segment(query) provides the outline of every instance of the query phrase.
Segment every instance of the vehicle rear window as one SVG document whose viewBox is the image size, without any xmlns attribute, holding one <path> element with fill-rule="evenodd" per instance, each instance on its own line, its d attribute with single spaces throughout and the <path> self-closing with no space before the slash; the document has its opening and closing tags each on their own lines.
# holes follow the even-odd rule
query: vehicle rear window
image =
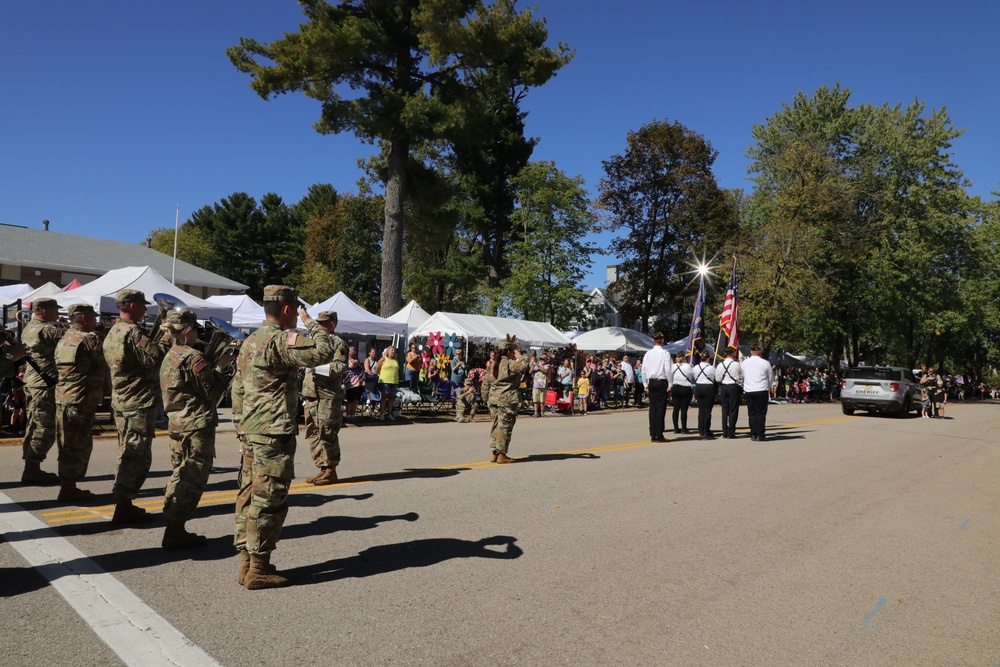
<svg viewBox="0 0 1000 667">
<path fill-rule="evenodd" d="M 881 369 L 875 368 L 860 368 L 856 369 L 849 369 L 845 375 L 845 379 L 859 379 L 882 380 L 894 381 L 899 380 L 899 371 L 886 368 Z"/>
</svg>

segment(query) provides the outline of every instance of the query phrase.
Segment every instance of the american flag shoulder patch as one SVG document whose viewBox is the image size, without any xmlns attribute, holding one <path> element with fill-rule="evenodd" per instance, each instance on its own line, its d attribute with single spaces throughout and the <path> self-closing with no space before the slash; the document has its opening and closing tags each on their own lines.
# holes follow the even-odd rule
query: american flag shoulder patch
<svg viewBox="0 0 1000 667">
<path fill-rule="evenodd" d="M 208 364 L 207 360 L 201 357 L 193 366 L 194 372 L 201 372 Z"/>
<path fill-rule="evenodd" d="M 296 332 L 291 332 L 288 337 L 288 344 L 290 345 L 294 345 L 297 343 L 298 337 L 298 333 Z"/>
<path fill-rule="evenodd" d="M 139 344 L 138 342 L 139 347 L 145 349 L 148 345 L 150 341 L 151 340 L 145 335 L 140 337 Z"/>
</svg>

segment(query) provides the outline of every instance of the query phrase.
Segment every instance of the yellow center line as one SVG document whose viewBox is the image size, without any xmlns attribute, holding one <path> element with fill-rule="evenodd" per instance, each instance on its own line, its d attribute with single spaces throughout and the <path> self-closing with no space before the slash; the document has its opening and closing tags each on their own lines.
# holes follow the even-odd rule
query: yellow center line
<svg viewBox="0 0 1000 667">
<path fill-rule="evenodd" d="M 634 449 L 698 441 L 698 436 L 684 435 L 662 442 L 637 441 L 550 453 L 539 456 L 552 457 L 573 455 L 610 453 Z M 94 507 L 82 507 L 70 509 L 63 509 L 40 513 L 51 524 L 60 523 L 82 519 L 96 519 L 113 516 L 115 505 L 103 505 Z M 374 483 L 378 478 L 391 479 L 407 476 L 408 471 L 376 475 L 376 479 L 353 480 L 346 479 L 335 484 L 323 487 L 319 487 L 301 482 L 292 484 L 289 490 L 290 494 Z M 838 417 L 782 424 L 769 427 L 771 431 L 784 430 L 813 425 L 828 424 L 859 419 L 859 416 L 838 416 Z M 427 471 L 499 469 L 504 467 L 488 461 L 477 461 L 463 464 L 450 464 L 427 469 Z M 198 506 L 228 503 L 235 503 L 238 492 L 232 490 L 204 493 Z M 136 505 L 146 508 L 155 508 L 163 505 L 163 497 L 154 497 L 135 501 Z"/>
</svg>

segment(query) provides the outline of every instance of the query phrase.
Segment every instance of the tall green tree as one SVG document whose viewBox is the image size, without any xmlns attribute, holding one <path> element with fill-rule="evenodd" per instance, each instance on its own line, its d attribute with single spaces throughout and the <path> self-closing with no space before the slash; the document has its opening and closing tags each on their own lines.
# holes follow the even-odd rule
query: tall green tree
<svg viewBox="0 0 1000 667">
<path fill-rule="evenodd" d="M 211 245 L 203 231 L 186 221 L 179 228 L 177 248 L 177 255 L 178 259 L 209 270 L 217 264 L 217 254 L 215 248 Z M 151 248 L 172 257 L 174 253 L 174 245 L 175 229 L 171 227 L 163 227 L 152 230 L 149 235 Z"/>
<path fill-rule="evenodd" d="M 517 12 L 513 0 L 501 0 L 491 5 L 469 0 L 345 0 L 333 4 L 320 0 L 299 0 L 307 20 L 297 31 L 268 44 L 245 38 L 227 52 L 236 68 L 251 75 L 251 87 L 263 98 L 296 90 L 322 102 L 321 118 L 314 126 L 321 134 L 351 131 L 366 141 L 386 141 L 388 150 L 382 254 L 381 314 L 386 317 L 401 307 L 407 160 L 413 147 L 422 142 L 433 142 L 447 136 L 462 119 L 455 102 L 476 93 L 471 75 L 508 63 L 520 63 L 519 79 L 529 86 L 544 84 L 565 61 L 566 47 L 549 48 L 544 45 L 547 35 L 543 22 L 533 17 L 530 11 Z M 347 97 L 345 88 L 362 93 Z"/>
<path fill-rule="evenodd" d="M 589 315 L 585 301 L 581 298 L 584 288 L 582 282 L 592 264 L 592 255 L 599 250 L 585 238 L 596 230 L 596 217 L 590 209 L 586 188 L 581 177 L 570 178 L 551 162 L 530 162 L 512 181 L 518 204 L 510 220 L 520 233 L 520 238 L 512 245 L 509 261 L 511 269 L 510 276 L 501 283 L 501 300 L 517 315 L 529 320 L 549 322 L 558 328 L 567 329 L 574 323 L 586 321 Z"/>
<path fill-rule="evenodd" d="M 213 265 L 206 268 L 248 285 L 247 295 L 259 300 L 266 285 L 295 283 L 301 274 L 303 257 L 303 239 L 300 223 L 279 196 L 273 193 L 264 194 L 259 206 L 255 199 L 246 193 L 237 192 L 213 205 L 207 206 L 194 212 L 188 222 L 202 234 L 214 250 L 215 256 Z"/>
<path fill-rule="evenodd" d="M 605 216 L 604 228 L 617 233 L 610 245 L 610 251 L 619 258 L 619 278 L 611 287 L 620 304 L 623 321 L 640 320 L 645 331 L 655 317 L 682 312 L 687 282 L 683 274 L 689 271 L 693 253 L 710 257 L 728 245 L 737 226 L 737 211 L 733 195 L 719 188 L 712 170 L 717 153 L 706 139 L 680 123 L 655 120 L 649 124 L 628 134 L 626 151 L 603 162 L 604 175 L 599 184 L 599 205 Z"/>
</svg>

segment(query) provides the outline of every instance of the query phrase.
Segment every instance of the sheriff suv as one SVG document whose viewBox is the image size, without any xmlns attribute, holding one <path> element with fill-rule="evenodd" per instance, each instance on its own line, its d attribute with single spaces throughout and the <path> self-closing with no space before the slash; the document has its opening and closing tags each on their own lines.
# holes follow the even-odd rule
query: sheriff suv
<svg viewBox="0 0 1000 667">
<path fill-rule="evenodd" d="M 879 367 L 858 367 L 848 369 L 841 383 L 841 401 L 843 413 L 850 416 L 857 410 L 865 410 L 871 412 L 886 412 L 904 416 L 912 410 L 921 410 L 920 387 L 910 369 L 896 367 Z"/>
</svg>

